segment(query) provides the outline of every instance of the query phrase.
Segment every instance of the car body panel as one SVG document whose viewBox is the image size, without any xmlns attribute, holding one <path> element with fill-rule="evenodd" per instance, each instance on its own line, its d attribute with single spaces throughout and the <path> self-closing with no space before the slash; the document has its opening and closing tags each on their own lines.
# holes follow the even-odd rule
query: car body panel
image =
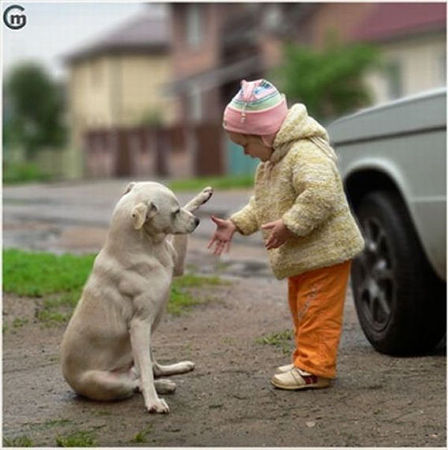
<svg viewBox="0 0 448 450">
<path fill-rule="evenodd" d="M 397 101 L 386 105 L 368 109 L 334 122 L 328 128 L 332 143 L 339 157 L 339 166 L 345 183 L 354 175 L 372 170 L 385 175 L 395 185 L 405 202 L 427 258 L 437 275 L 446 280 L 446 89 L 440 89 L 429 93 Z"/>
</svg>

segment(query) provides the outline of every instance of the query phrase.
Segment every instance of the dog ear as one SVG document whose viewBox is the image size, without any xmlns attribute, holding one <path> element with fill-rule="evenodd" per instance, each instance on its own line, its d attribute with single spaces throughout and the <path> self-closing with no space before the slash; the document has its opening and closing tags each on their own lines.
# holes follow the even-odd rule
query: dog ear
<svg viewBox="0 0 448 450">
<path fill-rule="evenodd" d="M 126 194 L 132 190 L 136 183 L 137 182 L 130 182 L 127 186 L 125 190 L 122 195 L 122 196 Z"/>
<path fill-rule="evenodd" d="M 134 228 L 138 230 L 143 226 L 146 221 L 152 218 L 156 215 L 158 211 L 158 207 L 152 202 L 148 204 L 141 202 L 135 206 L 132 211 L 132 216 Z"/>
</svg>

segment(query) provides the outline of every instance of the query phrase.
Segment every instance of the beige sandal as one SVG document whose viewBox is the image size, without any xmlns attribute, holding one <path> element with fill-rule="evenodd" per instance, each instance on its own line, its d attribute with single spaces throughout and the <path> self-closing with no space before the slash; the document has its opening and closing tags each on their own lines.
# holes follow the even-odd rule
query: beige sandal
<svg viewBox="0 0 448 450">
<path fill-rule="evenodd" d="M 293 368 L 286 372 L 277 374 L 272 377 L 271 382 L 277 388 L 288 390 L 310 389 L 325 388 L 330 386 L 330 379 L 314 375 L 298 368 Z"/>
<path fill-rule="evenodd" d="M 288 364 L 286 365 L 285 365 L 277 367 L 275 374 L 276 372 L 276 374 L 288 372 L 290 370 L 294 368 L 294 365 L 292 364 Z"/>
</svg>

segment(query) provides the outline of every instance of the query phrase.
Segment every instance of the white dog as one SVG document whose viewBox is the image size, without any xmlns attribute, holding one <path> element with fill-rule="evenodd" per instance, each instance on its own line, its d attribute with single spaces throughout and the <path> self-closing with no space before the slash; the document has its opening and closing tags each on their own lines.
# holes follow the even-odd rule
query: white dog
<svg viewBox="0 0 448 450">
<path fill-rule="evenodd" d="M 139 389 L 143 394 L 146 408 L 149 412 L 168 413 L 170 408 L 156 393 L 174 392 L 176 386 L 172 381 L 165 379 L 154 380 L 154 377 L 183 373 L 193 370 L 195 364 L 189 361 L 163 366 L 155 362 L 151 352 L 152 334 L 161 318 L 170 294 L 171 276 L 182 275 L 187 242 L 187 233 L 192 233 L 200 221 L 191 213 L 211 197 L 213 188 L 207 187 L 182 209 L 172 191 L 160 184 L 152 182 L 129 183 L 124 194 L 115 207 L 105 244 L 95 260 L 92 272 L 84 288 L 83 293 L 65 332 L 61 347 L 61 358 L 63 375 L 70 386 L 79 394 L 94 400 L 114 400 L 129 397 Z M 171 240 L 167 235 L 174 235 Z"/>
</svg>

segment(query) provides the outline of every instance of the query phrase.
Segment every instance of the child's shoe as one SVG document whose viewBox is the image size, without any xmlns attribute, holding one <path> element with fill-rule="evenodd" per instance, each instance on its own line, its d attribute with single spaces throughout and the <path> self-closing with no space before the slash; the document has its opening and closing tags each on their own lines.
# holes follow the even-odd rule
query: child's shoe
<svg viewBox="0 0 448 450">
<path fill-rule="evenodd" d="M 288 365 L 278 366 L 275 373 L 278 374 L 287 372 L 294 368 L 294 365 L 292 364 L 286 364 Z"/>
<path fill-rule="evenodd" d="M 314 375 L 295 367 L 286 372 L 277 374 L 272 377 L 271 382 L 275 387 L 288 390 L 310 389 L 325 388 L 330 386 L 330 379 Z"/>
</svg>

